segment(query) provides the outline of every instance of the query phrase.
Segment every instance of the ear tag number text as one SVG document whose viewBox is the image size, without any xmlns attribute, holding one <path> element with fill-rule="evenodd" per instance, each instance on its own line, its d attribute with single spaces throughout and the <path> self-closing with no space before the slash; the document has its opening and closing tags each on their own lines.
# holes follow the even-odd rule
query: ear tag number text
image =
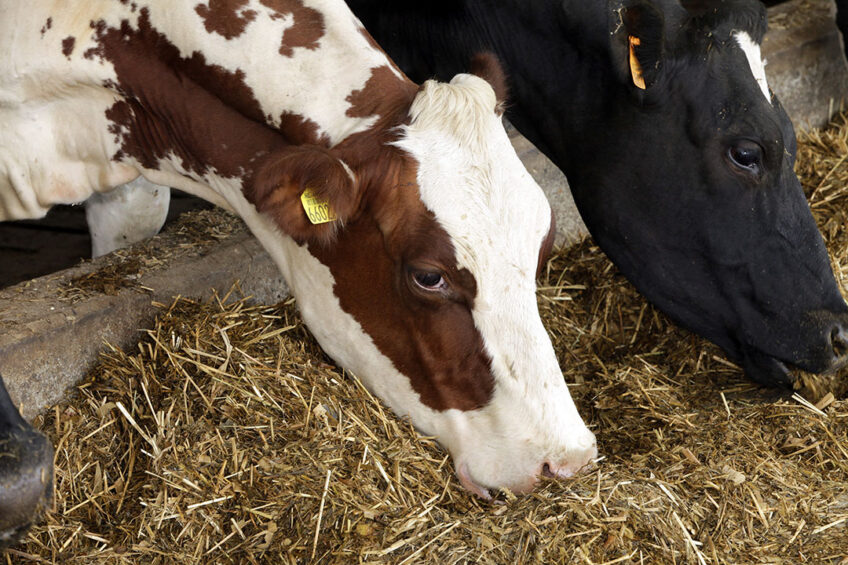
<svg viewBox="0 0 848 565">
<path fill-rule="evenodd" d="M 306 188 L 301 195 L 301 201 L 307 216 L 312 224 L 321 224 L 336 221 L 337 217 L 328 201 L 321 200 L 315 196 L 311 189 Z"/>
</svg>

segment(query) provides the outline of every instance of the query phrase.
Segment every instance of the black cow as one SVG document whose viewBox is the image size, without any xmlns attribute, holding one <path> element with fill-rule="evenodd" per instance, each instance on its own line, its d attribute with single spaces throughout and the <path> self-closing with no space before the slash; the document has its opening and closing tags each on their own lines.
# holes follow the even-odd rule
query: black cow
<svg viewBox="0 0 848 565">
<path fill-rule="evenodd" d="M 816 373 L 836 370 L 848 361 L 848 308 L 835 281 L 826 250 L 793 168 L 797 144 L 790 120 L 766 84 L 758 49 L 766 29 L 766 10 L 760 2 L 749 0 L 623 0 L 597 1 L 575 0 L 348 0 L 349 5 L 391 57 L 414 79 L 452 76 L 475 51 L 492 51 L 502 60 L 510 80 L 511 102 L 506 113 L 514 125 L 565 172 L 581 215 L 597 243 L 645 296 L 678 323 L 716 343 L 756 381 L 768 385 L 789 384 L 792 366 Z"/>
<path fill-rule="evenodd" d="M 6 546 L 14 542 L 28 529 L 32 522 L 50 502 L 52 498 L 53 460 L 53 448 L 44 436 L 29 425 L 20 415 L 10 398 L 0 376 L 0 551 Z"/>
</svg>

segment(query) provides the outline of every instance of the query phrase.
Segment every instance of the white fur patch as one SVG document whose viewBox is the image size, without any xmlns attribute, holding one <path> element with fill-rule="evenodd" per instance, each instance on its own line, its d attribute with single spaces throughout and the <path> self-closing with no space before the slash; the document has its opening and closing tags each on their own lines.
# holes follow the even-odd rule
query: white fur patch
<svg viewBox="0 0 848 565">
<path fill-rule="evenodd" d="M 748 33 L 743 31 L 735 31 L 733 35 L 746 57 L 748 61 L 753 76 L 760 88 L 767 101 L 771 102 L 771 97 L 767 81 L 765 70 L 765 65 L 762 59 L 760 45 L 754 42 Z"/>
</svg>

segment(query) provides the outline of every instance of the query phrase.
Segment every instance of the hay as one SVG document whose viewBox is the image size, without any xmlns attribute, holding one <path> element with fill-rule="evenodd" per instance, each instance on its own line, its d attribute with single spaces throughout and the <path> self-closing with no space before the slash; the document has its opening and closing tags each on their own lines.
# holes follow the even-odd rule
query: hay
<svg viewBox="0 0 848 565">
<path fill-rule="evenodd" d="M 644 301 L 588 241 L 556 254 L 543 277 L 538 301 L 576 403 L 597 437 L 603 458 L 593 472 L 569 481 L 546 480 L 533 494 L 517 497 L 502 491 L 494 503 L 482 502 L 460 489 L 446 452 L 389 412 L 350 375 L 331 364 L 306 333 L 291 303 L 260 307 L 228 295 L 205 305 L 184 298 L 164 307 L 157 323 L 133 352 L 109 351 L 71 401 L 49 410 L 38 422 L 56 444 L 56 508 L 5 558 L 8 563 L 675 563 L 848 563 L 848 402 L 842 393 L 818 399 L 782 396 L 753 386 L 714 346 L 676 327 Z M 848 125 L 843 117 L 836 129 L 812 133 L 800 148 L 799 167 L 844 289 L 848 284 L 848 164 Z"/>
<path fill-rule="evenodd" d="M 237 217 L 225 211 L 204 209 L 186 212 L 156 236 L 127 248 L 118 250 L 109 255 L 108 259 L 94 259 L 81 262 L 79 267 L 83 273 L 64 282 L 58 289 L 59 299 L 73 303 L 97 295 L 115 296 L 124 289 L 147 290 L 139 281 L 144 274 L 164 268 L 175 257 L 190 254 L 198 256 L 208 252 L 217 242 L 246 230 L 244 223 Z"/>
<path fill-rule="evenodd" d="M 810 131 L 804 134 L 799 146 L 796 169 L 830 253 L 832 268 L 844 296 L 848 299 L 848 113 L 838 115 L 830 128 Z M 826 377 L 803 374 L 797 383 L 803 395 L 818 400 L 830 392 L 839 398 L 848 395 L 848 370 L 836 375 Z"/>
</svg>

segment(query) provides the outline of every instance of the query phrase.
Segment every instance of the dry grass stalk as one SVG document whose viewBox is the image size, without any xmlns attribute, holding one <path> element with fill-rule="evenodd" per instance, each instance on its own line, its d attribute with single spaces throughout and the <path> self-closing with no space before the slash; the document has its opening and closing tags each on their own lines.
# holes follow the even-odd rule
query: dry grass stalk
<svg viewBox="0 0 848 565">
<path fill-rule="evenodd" d="M 474 499 L 458 486 L 448 455 L 431 439 L 417 435 L 408 423 L 393 416 L 352 376 L 331 365 L 304 330 L 291 303 L 260 307 L 230 297 L 204 304 L 181 298 L 168 306 L 135 352 L 109 351 L 71 401 L 51 409 L 39 422 L 57 445 L 56 508 L 5 560 L 10 563 L 610 563 L 848 563 L 848 405 L 844 387 L 823 398 L 778 396 L 755 387 L 711 345 L 679 329 L 645 303 L 589 241 L 563 251 L 549 262 L 538 300 L 576 402 L 597 436 L 604 458 L 593 472 L 569 481 L 546 481 L 534 494 L 517 497 L 503 491 L 494 505 Z M 848 143 L 848 126 L 843 118 L 834 129 L 811 133 L 800 148 L 799 167 L 844 289 L 848 286 Z"/>
<path fill-rule="evenodd" d="M 103 294 L 111 296 L 116 295 L 124 289 L 131 288 L 142 291 L 146 290 L 139 281 L 142 275 L 151 270 L 159 268 L 184 248 L 188 248 L 194 253 L 203 253 L 218 241 L 235 234 L 244 232 L 246 228 L 242 222 L 230 214 L 217 210 L 198 210 L 184 213 L 176 223 L 167 227 L 165 231 L 173 234 L 182 240 L 177 247 L 161 237 L 155 237 L 128 248 L 119 250 L 110 255 L 110 260 L 108 264 L 69 280 L 60 290 L 60 298 L 74 302 L 94 295 Z"/>
</svg>

